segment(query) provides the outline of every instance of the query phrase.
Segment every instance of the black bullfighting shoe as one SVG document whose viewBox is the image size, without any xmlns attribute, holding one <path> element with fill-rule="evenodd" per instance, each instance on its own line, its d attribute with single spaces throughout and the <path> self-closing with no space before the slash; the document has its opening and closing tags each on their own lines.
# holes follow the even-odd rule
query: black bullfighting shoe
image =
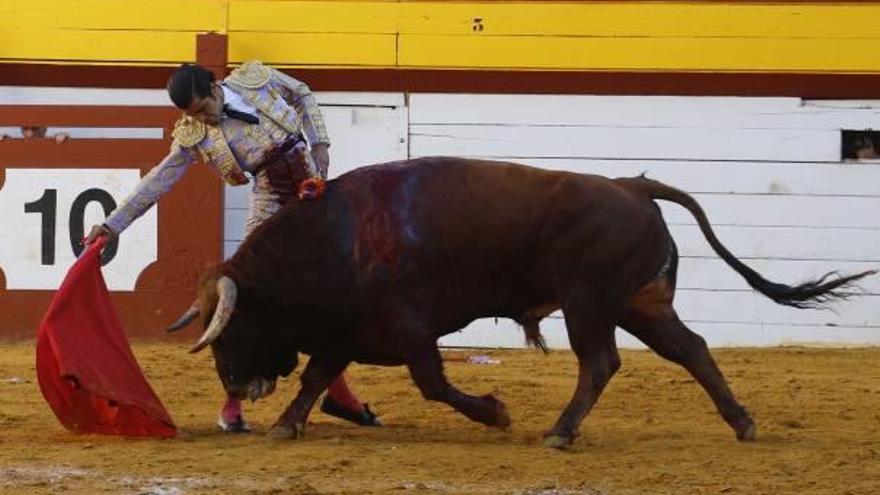
<svg viewBox="0 0 880 495">
<path fill-rule="evenodd" d="M 370 410 L 368 404 L 363 404 L 363 411 L 354 411 L 344 407 L 326 394 L 320 406 L 321 411 L 329 415 L 346 420 L 361 426 L 379 427 L 384 426 L 380 419 Z"/>
<path fill-rule="evenodd" d="M 232 433 L 251 433 L 251 428 L 241 415 L 237 415 L 233 421 L 227 422 L 221 414 L 216 424 L 225 432 Z"/>
</svg>

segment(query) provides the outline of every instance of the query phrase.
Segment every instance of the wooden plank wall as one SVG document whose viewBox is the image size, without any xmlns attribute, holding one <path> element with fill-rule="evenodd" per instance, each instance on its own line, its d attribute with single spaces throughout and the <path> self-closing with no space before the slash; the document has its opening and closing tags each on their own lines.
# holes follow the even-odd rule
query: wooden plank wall
<svg viewBox="0 0 880 495">
<path fill-rule="evenodd" d="M 255 58 L 286 67 L 433 68 L 600 71 L 668 71 L 876 73 L 880 68 L 878 57 L 864 56 L 880 50 L 880 40 L 876 36 L 876 20 L 880 15 L 880 2 L 845 3 L 816 1 L 755 3 L 734 0 L 691 2 L 589 1 L 481 2 L 382 1 L 182 0 L 79 0 L 8 0 L 1 2 L 0 61 L 130 65 L 170 65 L 195 59 L 195 33 L 211 31 L 229 35 L 229 62 L 236 63 Z"/>
<path fill-rule="evenodd" d="M 880 128 L 879 102 L 813 103 L 794 98 L 719 98 L 413 94 L 410 98 L 410 154 L 414 157 L 441 154 L 508 160 L 548 168 L 626 177 L 642 173 L 689 191 L 702 204 L 722 241 L 738 256 L 773 280 L 792 283 L 836 269 L 848 272 L 880 267 L 880 163 L 841 161 L 841 129 Z M 880 276 L 863 283 L 866 295 L 838 306 L 838 312 L 799 310 L 778 306 L 752 291 L 708 246 L 690 214 L 676 205 L 661 204 L 682 256 L 677 305 L 683 319 L 706 335 L 712 344 L 758 345 L 791 342 L 819 342 L 880 343 Z M 521 345 L 521 334 L 507 330 L 498 331 L 492 321 L 477 323 L 472 330 L 446 340 L 447 344 L 501 343 Z M 558 318 L 544 325 L 554 345 L 565 345 L 564 330 Z"/>
</svg>

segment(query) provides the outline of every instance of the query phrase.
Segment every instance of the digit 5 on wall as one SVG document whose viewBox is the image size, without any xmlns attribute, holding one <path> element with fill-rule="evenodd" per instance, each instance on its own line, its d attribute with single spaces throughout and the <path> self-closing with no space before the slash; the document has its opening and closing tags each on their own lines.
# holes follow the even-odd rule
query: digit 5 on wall
<svg viewBox="0 0 880 495">
<path fill-rule="evenodd" d="M 82 250 L 81 240 L 91 225 L 100 223 L 135 186 L 140 178 L 140 171 L 136 169 L 60 169 L 8 168 L 0 196 L 0 264 L 6 279 L 6 288 L 12 290 L 57 290 L 69 267 Z M 134 224 L 114 243 L 108 244 L 103 256 L 103 273 L 109 289 L 119 291 L 133 291 L 138 277 L 143 269 L 157 259 L 157 215 L 154 207 Z"/>
</svg>

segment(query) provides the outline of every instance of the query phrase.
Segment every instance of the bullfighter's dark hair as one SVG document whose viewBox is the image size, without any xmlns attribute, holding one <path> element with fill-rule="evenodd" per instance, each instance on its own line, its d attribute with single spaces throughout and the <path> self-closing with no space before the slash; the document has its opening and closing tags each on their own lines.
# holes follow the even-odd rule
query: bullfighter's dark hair
<svg viewBox="0 0 880 495">
<path fill-rule="evenodd" d="M 186 63 L 175 69 L 169 78 L 166 86 L 171 99 L 176 106 L 181 109 L 187 109 L 190 105 L 195 97 L 204 98 L 211 95 L 211 85 L 215 80 L 214 74 L 210 71 L 198 65 Z"/>
</svg>

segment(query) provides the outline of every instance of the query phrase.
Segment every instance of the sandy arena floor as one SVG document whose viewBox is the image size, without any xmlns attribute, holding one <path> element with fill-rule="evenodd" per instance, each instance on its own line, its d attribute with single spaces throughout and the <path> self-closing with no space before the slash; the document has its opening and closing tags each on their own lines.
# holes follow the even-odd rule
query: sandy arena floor
<svg viewBox="0 0 880 495">
<path fill-rule="evenodd" d="M 184 344 L 137 344 L 134 349 L 148 377 L 181 429 L 178 439 L 161 441 L 72 435 L 61 427 L 41 397 L 35 378 L 33 344 L 0 345 L 0 494 L 117 493 L 165 495 L 221 493 L 250 494 L 506 494 L 541 495 L 674 493 L 679 494 L 880 494 L 880 349 L 824 350 L 791 348 L 762 350 L 719 350 L 714 353 L 738 397 L 752 411 L 760 429 L 757 443 L 738 443 L 697 384 L 684 371 L 645 351 L 623 351 L 623 366 L 583 426 L 583 435 L 569 452 L 542 448 L 541 437 L 573 392 L 575 373 L 571 352 L 506 351 L 489 353 L 502 364 L 484 365 L 448 362 L 449 378 L 467 392 L 495 392 L 507 403 L 515 424 L 511 433 L 486 429 L 440 405 L 423 401 L 403 368 L 353 367 L 349 372 L 353 386 L 382 415 L 386 428 L 363 429 L 315 412 L 304 440 L 270 444 L 263 435 L 293 395 L 296 373 L 281 383 L 273 397 L 245 408 L 256 433 L 232 436 L 218 432 L 213 422 L 223 397 L 209 354 L 188 355 Z M 478 351 L 445 353 L 459 358 Z"/>
</svg>

